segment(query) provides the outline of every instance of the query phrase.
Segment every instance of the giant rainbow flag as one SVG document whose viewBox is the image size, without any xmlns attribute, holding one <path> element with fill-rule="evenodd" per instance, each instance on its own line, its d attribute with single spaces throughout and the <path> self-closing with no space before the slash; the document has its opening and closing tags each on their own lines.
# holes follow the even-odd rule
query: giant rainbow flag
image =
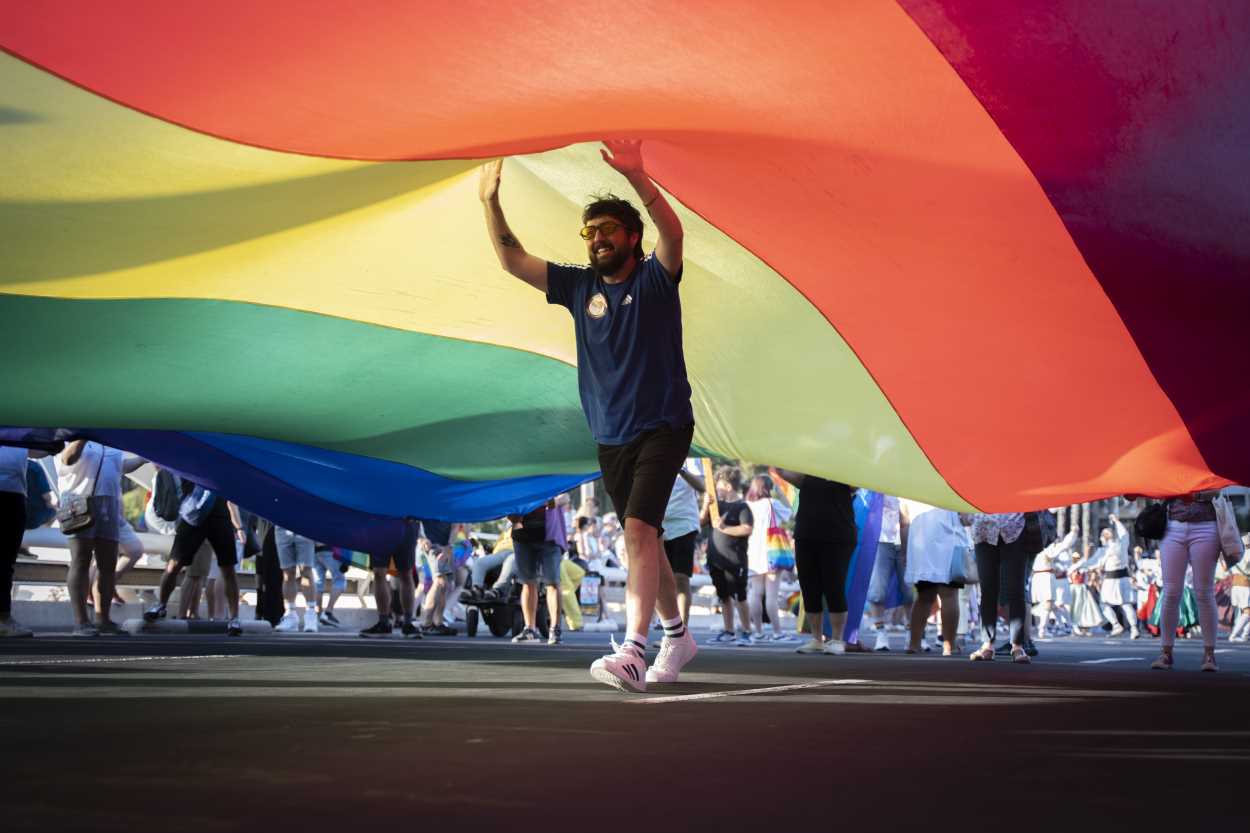
<svg viewBox="0 0 1250 833">
<path fill-rule="evenodd" d="M 0 17 L 0 416 L 11 442 L 33 428 L 64 428 L 151 456 L 314 538 L 365 550 L 393 541 L 402 514 L 470 521 L 516 510 L 595 475 L 595 450 L 579 409 L 568 314 L 499 269 L 484 231 L 475 170 L 482 157 L 507 156 L 501 198 L 516 233 L 531 252 L 551 260 L 584 261 L 578 209 L 591 191 L 629 189 L 597 156 L 601 138 L 641 137 L 649 170 L 672 197 L 687 231 L 683 299 L 687 356 L 702 451 L 770 463 L 959 509 L 1018 510 L 1134 491 L 1164 495 L 1250 479 L 1250 389 L 1245 373 L 1250 267 L 1250 4 L 1232 2 L 873 0 L 806 2 L 430 2 L 37 0 L 4 4 Z"/>
</svg>

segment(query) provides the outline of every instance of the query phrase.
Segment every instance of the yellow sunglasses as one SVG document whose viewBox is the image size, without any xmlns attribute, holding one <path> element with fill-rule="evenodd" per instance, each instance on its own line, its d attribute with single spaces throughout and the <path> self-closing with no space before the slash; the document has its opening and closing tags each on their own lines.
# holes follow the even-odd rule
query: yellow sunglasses
<svg viewBox="0 0 1250 833">
<path fill-rule="evenodd" d="M 606 221 L 596 225 L 587 225 L 582 228 L 579 233 L 582 239 L 589 241 L 593 239 L 597 232 L 602 232 L 605 237 L 611 237 L 618 229 L 622 227 L 621 223 L 610 221 Z"/>
</svg>

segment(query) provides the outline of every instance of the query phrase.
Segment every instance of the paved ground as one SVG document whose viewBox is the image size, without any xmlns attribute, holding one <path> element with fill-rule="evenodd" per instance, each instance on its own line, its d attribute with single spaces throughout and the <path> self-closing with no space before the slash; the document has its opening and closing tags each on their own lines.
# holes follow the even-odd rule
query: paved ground
<svg viewBox="0 0 1250 833">
<path fill-rule="evenodd" d="M 83 640 L 44 636 L 0 644 L 0 695 L 5 774 L 1 788 L 5 830 L 298 830 L 355 824 L 373 829 L 718 830 L 950 829 L 1123 829 L 1158 823 L 1183 811 L 1187 827 L 1247 819 L 1250 760 L 1250 647 L 1221 645 L 1221 674 L 1199 674 L 1197 644 L 1178 645 L 1178 671 L 1148 672 L 1157 641 L 1067 640 L 1044 643 L 1035 665 L 982 664 L 930 655 L 797 656 L 790 646 L 704 649 L 682 682 L 628 698 L 591 681 L 585 669 L 607 644 L 601 635 L 576 635 L 561 647 L 519 646 L 485 637 L 381 642 L 325 635 L 247 638 L 176 636 Z"/>
</svg>

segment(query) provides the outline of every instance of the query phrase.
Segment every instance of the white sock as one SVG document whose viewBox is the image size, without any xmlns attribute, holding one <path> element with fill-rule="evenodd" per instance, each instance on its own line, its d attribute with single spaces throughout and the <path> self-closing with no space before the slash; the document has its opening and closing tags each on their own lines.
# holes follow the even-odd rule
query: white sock
<svg viewBox="0 0 1250 833">
<path fill-rule="evenodd" d="M 666 637 L 673 639 L 683 637 L 686 631 L 681 618 L 678 616 L 671 619 L 665 619 L 661 616 L 661 623 Z"/>
<path fill-rule="evenodd" d="M 1236 621 L 1231 637 L 1239 638 L 1246 635 L 1247 631 L 1250 631 L 1250 614 L 1242 612 Z"/>
<path fill-rule="evenodd" d="M 646 635 L 642 633 L 629 633 L 621 647 L 633 649 L 639 656 L 645 656 L 647 641 Z"/>
</svg>

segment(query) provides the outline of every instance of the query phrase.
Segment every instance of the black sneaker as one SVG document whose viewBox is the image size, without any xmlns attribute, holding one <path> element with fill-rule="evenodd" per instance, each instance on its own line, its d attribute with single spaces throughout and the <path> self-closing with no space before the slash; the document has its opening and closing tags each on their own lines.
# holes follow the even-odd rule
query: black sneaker
<svg viewBox="0 0 1250 833">
<path fill-rule="evenodd" d="M 319 625 L 330 628 L 339 628 L 342 624 L 332 612 L 322 612 L 319 617 Z"/>
<path fill-rule="evenodd" d="M 240 621 L 237 617 L 230 620 L 227 625 L 226 634 L 231 637 L 240 637 L 243 633 L 243 629 Z"/>
<path fill-rule="evenodd" d="M 167 615 L 167 607 L 163 604 L 158 604 L 144 612 L 143 619 L 148 622 L 154 622 L 161 619 L 165 619 Z"/>
<path fill-rule="evenodd" d="M 454 629 L 443 624 L 432 624 L 434 625 L 424 626 L 420 629 L 425 636 L 456 636 L 458 632 Z"/>
<path fill-rule="evenodd" d="M 1024 650 L 1027 656 L 1032 657 L 1038 656 L 1038 650 L 1031 639 L 1024 644 Z"/>
<path fill-rule="evenodd" d="M 463 605 L 477 601 L 481 597 L 483 592 L 482 588 L 476 587 L 467 587 L 459 594 L 459 600 Z"/>
<path fill-rule="evenodd" d="M 403 637 L 408 638 L 421 639 L 423 635 L 422 636 L 421 628 L 412 622 L 406 622 L 402 625 L 401 632 Z"/>
<path fill-rule="evenodd" d="M 554 626 L 549 629 L 549 635 L 547 641 L 547 645 L 557 645 L 561 643 L 561 630 L 559 626 Z"/>
<path fill-rule="evenodd" d="M 532 628 L 524 628 L 522 632 L 513 637 L 511 641 L 516 644 L 523 643 L 537 643 L 542 641 L 542 638 L 538 631 Z"/>
<path fill-rule="evenodd" d="M 995 652 L 998 655 L 1011 655 L 1012 651 L 1012 646 L 1009 640 L 998 647 Z"/>
<path fill-rule="evenodd" d="M 393 628 L 389 619 L 379 619 L 377 623 L 372 627 L 361 630 L 358 634 L 362 637 L 367 638 L 390 637 L 393 633 Z"/>
</svg>

